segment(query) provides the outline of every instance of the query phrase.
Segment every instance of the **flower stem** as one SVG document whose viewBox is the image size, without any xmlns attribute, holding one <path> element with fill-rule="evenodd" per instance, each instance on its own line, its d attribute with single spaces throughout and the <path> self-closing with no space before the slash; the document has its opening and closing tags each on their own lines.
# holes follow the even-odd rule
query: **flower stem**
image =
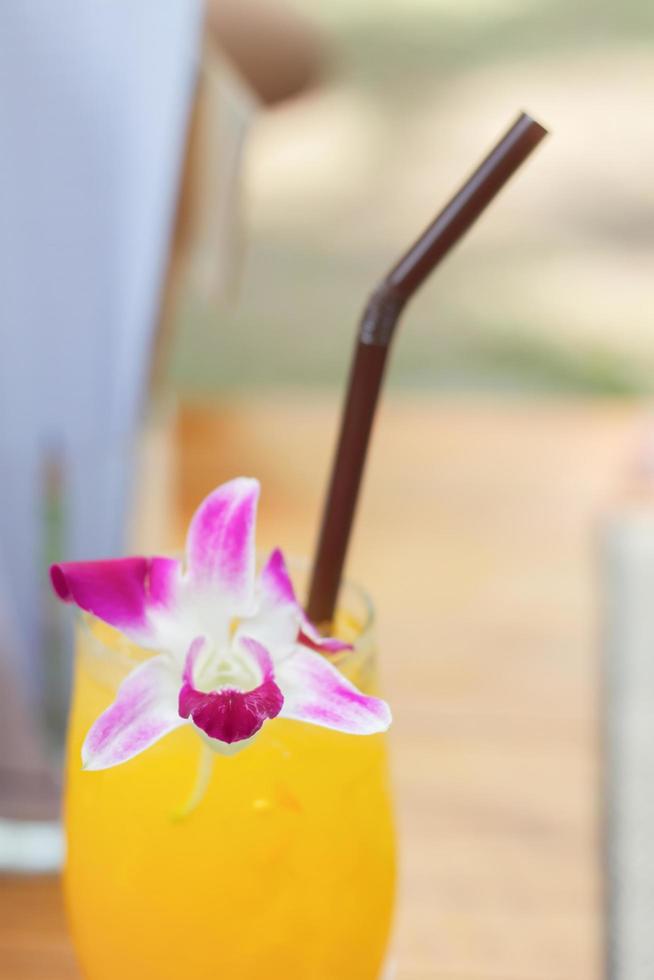
<svg viewBox="0 0 654 980">
<path fill-rule="evenodd" d="M 179 808 L 173 812 L 172 817 L 173 821 L 182 821 L 189 817 L 197 808 L 203 800 L 210 783 L 215 760 L 215 754 L 207 745 L 201 744 L 196 780 L 188 800 Z"/>
</svg>

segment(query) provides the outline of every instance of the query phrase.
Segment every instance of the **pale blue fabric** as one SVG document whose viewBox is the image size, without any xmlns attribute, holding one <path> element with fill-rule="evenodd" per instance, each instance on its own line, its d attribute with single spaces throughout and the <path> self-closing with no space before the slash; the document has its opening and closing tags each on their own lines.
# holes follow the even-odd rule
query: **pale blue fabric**
<svg viewBox="0 0 654 980">
<path fill-rule="evenodd" d="M 30 702 L 41 699 L 43 671 L 39 610 L 44 592 L 43 461 L 55 455 L 63 466 L 66 518 L 61 557 L 70 559 L 113 554 L 121 550 L 130 495 L 131 450 L 142 406 L 169 245 L 191 97 L 196 76 L 202 21 L 202 0 L 4 0 L 0 8 L 0 578 L 6 586 L 13 641 L 0 647 Z"/>
</svg>

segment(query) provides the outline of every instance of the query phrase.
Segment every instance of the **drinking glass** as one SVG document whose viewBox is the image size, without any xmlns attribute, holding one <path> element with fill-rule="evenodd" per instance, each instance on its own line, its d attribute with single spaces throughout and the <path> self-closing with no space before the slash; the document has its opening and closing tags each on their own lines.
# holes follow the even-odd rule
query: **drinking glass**
<svg viewBox="0 0 654 980">
<path fill-rule="evenodd" d="M 81 771 L 81 745 L 90 725 L 115 697 L 118 684 L 146 654 L 91 616 L 79 615 L 74 693 L 69 735 L 65 809 L 68 847 L 65 882 L 68 913 L 79 961 L 86 980 L 177 980 L 184 976 L 202 980 L 380 980 L 392 919 L 395 879 L 394 835 L 384 735 L 352 736 L 291 720 L 268 721 L 252 744 L 231 758 L 212 753 L 190 727 L 177 729 L 141 755 L 116 768 L 92 772 Z M 342 588 L 335 632 L 355 648 L 333 658 L 338 668 L 365 692 L 378 693 L 373 608 L 362 590 L 347 584 Z M 303 573 L 293 574 L 301 595 Z"/>
</svg>

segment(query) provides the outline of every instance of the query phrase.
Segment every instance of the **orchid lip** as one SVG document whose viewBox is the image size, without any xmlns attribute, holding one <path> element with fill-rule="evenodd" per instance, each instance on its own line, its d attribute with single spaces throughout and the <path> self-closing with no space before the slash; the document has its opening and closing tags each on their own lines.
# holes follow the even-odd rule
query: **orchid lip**
<svg viewBox="0 0 654 980">
<path fill-rule="evenodd" d="M 194 670 L 204 644 L 203 638 L 199 637 L 193 641 L 186 659 L 183 675 L 183 684 L 179 694 L 178 707 L 180 718 L 189 719 L 209 737 L 228 744 L 249 739 L 260 730 L 266 720 L 275 718 L 283 708 L 284 698 L 275 680 L 273 662 L 265 648 L 253 640 L 244 643 L 261 671 L 261 683 L 246 692 L 230 686 L 206 692 L 200 690 L 194 686 Z"/>
</svg>

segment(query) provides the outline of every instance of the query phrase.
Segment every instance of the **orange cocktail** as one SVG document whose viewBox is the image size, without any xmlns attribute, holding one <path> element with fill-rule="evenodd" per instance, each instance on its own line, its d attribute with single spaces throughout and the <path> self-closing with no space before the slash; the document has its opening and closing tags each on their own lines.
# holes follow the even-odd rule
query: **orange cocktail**
<svg viewBox="0 0 654 980">
<path fill-rule="evenodd" d="M 359 738 L 294 721 L 277 720 L 265 727 L 255 743 L 234 758 L 213 758 L 210 778 L 199 802 L 191 799 L 206 750 L 188 727 L 173 733 L 145 753 L 122 766 L 99 772 L 82 772 L 79 749 L 92 722 L 114 697 L 116 684 L 129 667 L 130 652 L 117 652 L 84 624 L 79 628 L 74 704 L 70 729 L 66 807 L 68 857 L 65 880 L 68 911 L 80 963 L 88 980 L 176 980 L 185 976 L 206 980 L 378 980 L 388 941 L 394 893 L 394 844 L 384 734 Z M 365 690 L 374 687 L 374 653 L 371 630 L 364 630 L 354 653 L 343 656 L 341 665 Z"/>
<path fill-rule="evenodd" d="M 385 733 L 391 721 L 389 706 L 376 695 L 376 669 L 371 607 L 361 592 L 346 586 L 330 637 L 317 630 L 303 612 L 282 553 L 276 549 L 256 571 L 254 527 L 259 486 L 255 480 L 239 479 L 219 487 L 201 504 L 189 527 L 184 558 L 144 557 L 53 565 L 51 578 L 58 597 L 79 607 L 75 689 L 69 735 L 66 802 L 68 853 L 65 881 L 69 917 L 81 965 L 88 980 L 261 980 L 379 980 L 389 935 L 395 878 L 393 829 L 388 787 Z"/>
</svg>

